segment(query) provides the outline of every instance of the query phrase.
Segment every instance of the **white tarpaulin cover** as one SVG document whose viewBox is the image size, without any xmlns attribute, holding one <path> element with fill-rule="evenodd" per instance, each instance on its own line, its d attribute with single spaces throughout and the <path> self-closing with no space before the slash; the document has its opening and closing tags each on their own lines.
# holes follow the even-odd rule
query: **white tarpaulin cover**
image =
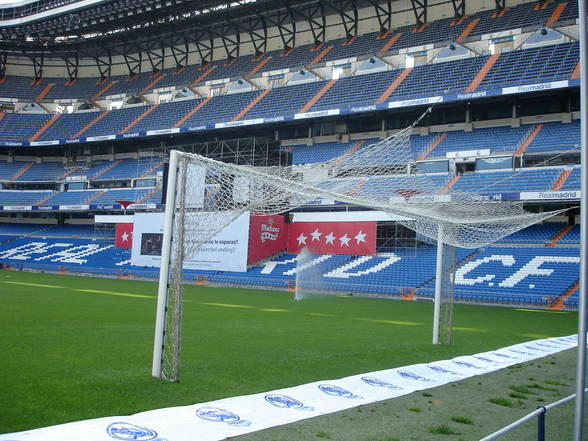
<svg viewBox="0 0 588 441">
<path fill-rule="evenodd" d="M 346 409 L 392 398 L 501 369 L 515 364 L 533 360 L 577 346 L 577 335 L 564 337 L 542 339 L 470 356 L 460 356 L 450 360 L 437 361 L 352 376 L 336 380 L 327 380 L 259 394 L 229 398 L 205 403 L 147 411 L 129 416 L 108 417 L 65 424 L 16 433 L 0 435 L 0 441 L 109 441 L 113 440 L 134 441 L 215 441 Z"/>
</svg>

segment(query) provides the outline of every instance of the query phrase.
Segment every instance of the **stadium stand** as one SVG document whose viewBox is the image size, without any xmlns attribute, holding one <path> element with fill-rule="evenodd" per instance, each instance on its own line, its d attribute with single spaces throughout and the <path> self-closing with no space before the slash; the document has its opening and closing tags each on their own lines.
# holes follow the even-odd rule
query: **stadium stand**
<svg viewBox="0 0 588 441">
<path fill-rule="evenodd" d="M 578 75 L 579 45 L 574 36 L 577 12 L 577 1 L 525 2 L 500 10 L 488 9 L 456 18 L 447 17 L 420 25 L 409 24 L 384 32 L 374 32 L 225 59 L 197 60 L 201 63 L 147 71 L 142 66 L 137 74 L 109 76 L 100 70 L 101 77 L 23 77 L 9 74 L 0 79 L 0 96 L 8 103 L 0 114 L 0 142 L 25 144 L 13 150 L 6 144 L 0 164 L 0 214 L 15 212 L 30 221 L 33 206 L 91 222 L 92 205 L 112 208 L 119 199 L 159 207 L 163 198 L 160 179 L 150 179 L 133 187 L 137 178 L 159 178 L 163 173 L 165 156 L 141 157 L 141 136 L 168 130 L 189 130 L 234 127 L 244 122 L 288 119 L 309 120 L 296 139 L 289 140 L 280 148 L 291 153 L 292 165 L 312 164 L 350 153 L 378 141 L 399 109 L 405 113 L 397 118 L 414 120 L 409 107 L 432 103 L 445 94 L 465 110 L 467 102 L 485 94 L 510 95 L 516 87 L 561 81 L 568 111 L 555 114 L 520 117 L 515 113 L 482 120 L 463 119 L 454 124 L 425 122 L 411 137 L 412 156 L 421 164 L 437 162 L 442 165 L 427 175 L 443 192 L 447 188 L 484 193 L 562 192 L 565 204 L 576 198 L 581 183 L 579 165 L 580 124 L 572 99 Z M 560 218 L 556 221 L 533 226 L 501 240 L 497 245 L 478 250 L 459 250 L 458 301 L 549 306 L 577 282 L 579 226 Z M 130 250 L 115 248 L 112 227 L 100 235 L 94 225 L 15 224 L 0 221 L 0 262 L 15 268 L 156 278 L 157 269 L 130 266 Z M 342 292 L 402 295 L 408 290 L 423 298 L 432 298 L 435 270 L 435 246 L 423 246 L 411 249 L 381 248 L 375 256 L 329 256 L 324 262 L 322 281 Z M 213 271 L 186 271 L 186 278 L 210 283 L 287 288 L 295 282 L 296 255 L 284 254 L 251 267 L 243 274 Z M 347 124 L 347 113 L 371 112 L 381 125 L 364 133 L 337 130 L 324 137 L 317 135 L 327 110 L 341 111 L 335 124 Z M 95 136 L 97 142 L 116 134 L 138 139 L 132 148 L 119 155 L 117 143 L 96 147 L 97 155 L 85 157 L 92 143 L 82 144 L 76 153 L 43 155 L 41 149 L 55 141 L 76 143 Z M 395 176 L 368 176 L 344 182 L 360 194 Z M 468 151 L 467 166 L 451 170 L 447 157 Z M 566 157 L 547 166 L 526 167 L 528 158 L 536 163 L 564 153 Z M 473 165 L 476 158 L 499 164 L 483 169 Z M 67 113 L 74 101 L 86 102 L 85 109 Z M 577 306 L 577 293 L 566 293 L 567 306 Z M 57 104 L 68 106 L 66 113 L 46 113 Z M 110 108 L 112 97 L 123 101 L 122 108 Z M 27 144 L 37 141 L 39 149 L 26 151 Z M 339 77 L 333 77 L 334 67 L 340 67 Z M 272 136 L 284 140 L 277 129 Z M 395 263 L 391 252 L 401 258 Z M 501 163 L 500 156 L 512 159 Z"/>
<path fill-rule="evenodd" d="M 0 179 L 8 181 L 12 180 L 18 172 L 26 166 L 30 164 L 29 162 L 21 161 L 16 161 L 10 162 L 4 161 L 0 161 Z"/>
<path fill-rule="evenodd" d="M 59 139 L 70 139 L 75 138 L 75 134 L 92 121 L 98 116 L 99 112 L 93 111 L 87 111 L 85 112 L 80 112 L 64 115 L 60 118 L 39 137 L 38 141 L 45 141 Z"/>
<path fill-rule="evenodd" d="M 545 191 L 549 190 L 561 172 L 561 168 L 531 168 L 527 169 L 519 169 L 515 171 L 492 171 L 468 173 L 461 176 L 453 186 L 453 190 L 468 190 L 480 192 L 501 192 L 524 191 Z"/>
<path fill-rule="evenodd" d="M 46 123 L 50 120 L 51 115 L 47 114 L 17 113 L 4 113 L 2 118 L 0 121 L 0 140 L 11 142 L 23 142 L 27 141 Z"/>
<path fill-rule="evenodd" d="M 461 130 L 444 133 L 433 133 L 425 136 L 417 135 L 411 135 L 411 145 L 415 158 L 427 151 L 421 159 L 430 159 L 445 158 L 448 152 L 472 151 L 489 149 L 491 155 L 506 154 L 514 154 L 529 137 L 536 124 L 526 124 L 519 127 L 499 127 L 481 128 L 466 132 Z M 578 120 L 571 123 L 552 122 L 541 124 L 542 128 L 526 148 L 524 154 L 550 153 L 566 151 L 578 152 L 580 129 Z M 297 145 L 287 146 L 292 155 L 292 163 L 299 164 L 318 162 L 332 158 L 342 154 L 352 146 L 353 142 L 343 143 L 332 142 L 328 143 L 318 143 L 312 146 Z M 427 150 L 439 137 L 443 137 L 431 150 Z M 366 140 L 366 145 L 377 141 L 376 139 Z"/>
<path fill-rule="evenodd" d="M 36 191 L 4 190 L 0 190 L 0 196 L 1 204 L 8 206 L 37 205 L 41 201 L 53 193 L 50 191 Z"/>
<path fill-rule="evenodd" d="M 507 84 L 511 86 L 552 81 L 569 78 L 578 61 L 580 45 L 576 42 L 525 49 L 502 54 L 481 83 L 480 88 L 492 88 Z"/>
<path fill-rule="evenodd" d="M 32 181 L 38 181 L 50 182 L 60 180 L 65 173 L 64 170 L 63 163 L 57 162 L 42 162 L 40 163 L 34 163 L 18 177 L 17 181 L 21 182 Z"/>
<path fill-rule="evenodd" d="M 372 105 L 377 102 L 433 96 L 443 91 L 464 91 L 471 83 L 489 56 L 479 56 L 459 60 L 428 64 L 408 69 L 398 69 L 341 78 L 331 83 L 320 81 L 307 85 L 286 86 L 272 90 L 247 112 L 247 118 L 265 117 L 269 118 L 298 111 L 315 96 L 313 92 L 318 92 L 329 83 L 329 88 L 322 93 L 303 111 L 318 111 L 349 106 L 358 107 Z M 569 78 L 578 62 L 578 43 L 572 42 L 519 50 L 502 54 L 481 81 L 478 88 L 492 88 L 561 80 Z M 136 119 L 147 110 L 146 106 L 137 105 L 114 110 L 83 132 L 86 137 L 109 135 L 123 132 L 136 133 L 142 131 L 170 128 L 197 103 L 188 101 L 164 103 L 134 125 Z M 231 121 L 260 95 L 261 91 L 253 91 L 216 96 L 195 115 L 199 125 Z M 8 113 L 0 122 L 0 141 L 27 141 L 50 119 L 50 115 Z M 47 140 L 72 138 L 88 124 L 94 112 L 79 114 L 64 114 L 59 120 L 40 135 L 40 140 Z M 119 92 L 115 86 L 132 84 L 139 80 L 128 81 L 120 79 L 107 93 Z M 141 76 L 141 89 L 151 78 L 146 74 Z M 185 127 L 195 124 L 194 118 L 190 118 L 181 125 Z M 243 69 L 241 76 L 246 75 L 247 71 Z M 283 105 L 288 102 L 292 102 L 291 106 Z M 535 149 L 542 150 L 539 144 Z M 551 129 L 547 128 L 546 137 Z"/>
<path fill-rule="evenodd" d="M 557 233 L 563 229 L 565 225 L 564 223 L 555 222 L 553 223 L 549 223 L 538 225 L 534 225 L 518 232 L 514 233 L 499 241 L 502 244 L 523 244 L 538 245 L 542 243 L 547 244 Z"/>
<path fill-rule="evenodd" d="M 554 123 L 554 122 L 542 124 L 542 128 L 537 135 L 529 145 L 525 151 L 526 154 L 553 152 L 579 150 L 580 142 L 580 128 L 579 130 L 580 121 L 576 120 L 568 124 Z"/>
<path fill-rule="evenodd" d="M 457 300 L 465 301 L 548 306 L 579 278 L 576 270 L 580 261 L 576 226 L 569 239 L 575 246 L 547 248 L 544 243 L 565 225 L 558 223 L 548 223 L 530 227 L 503 240 L 502 244 L 511 244 L 520 246 L 493 246 L 478 250 L 459 250 L 457 259 L 460 263 L 456 275 Z M 0 262 L 15 268 L 24 267 L 50 271 L 63 270 L 115 275 L 122 274 L 153 278 L 157 277 L 157 269 L 130 266 L 130 250 L 115 248 L 111 230 L 106 233 L 96 231 L 93 225 L 17 225 L 0 223 L 0 236 L 18 237 L 9 241 L 0 241 Z M 328 255 L 321 265 L 320 287 L 351 293 L 365 293 L 400 296 L 410 290 L 422 297 L 432 297 L 434 285 L 436 250 L 433 245 L 416 248 L 398 248 L 392 253 L 379 253 L 374 256 L 358 256 Z M 286 288 L 292 285 L 296 275 L 296 254 L 285 254 L 279 257 L 251 266 L 246 273 L 186 270 L 186 278 L 195 280 L 204 277 L 210 283 Z"/>
</svg>

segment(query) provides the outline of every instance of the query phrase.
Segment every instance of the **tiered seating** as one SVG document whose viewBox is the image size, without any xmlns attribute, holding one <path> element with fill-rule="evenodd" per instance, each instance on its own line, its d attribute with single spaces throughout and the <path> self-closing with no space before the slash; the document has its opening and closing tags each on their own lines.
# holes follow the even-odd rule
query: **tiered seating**
<svg viewBox="0 0 588 441">
<path fill-rule="evenodd" d="M 402 36 L 393 47 L 395 49 L 402 48 L 406 48 L 439 42 L 454 42 L 459 36 L 470 20 L 468 18 L 459 24 L 451 25 L 454 20 L 453 18 L 447 18 L 427 24 L 422 31 L 412 32 L 416 29 L 414 25 L 410 25 L 399 28 L 396 32 L 401 32 Z"/>
<path fill-rule="evenodd" d="M 469 173 L 462 175 L 460 179 L 453 185 L 452 190 L 475 191 L 483 193 L 504 192 L 535 191 L 548 191 L 555 180 L 561 172 L 561 168 L 531 168 L 527 169 L 519 169 L 515 171 L 500 171 L 478 172 Z"/>
<path fill-rule="evenodd" d="M 152 189 L 150 193 L 147 194 L 151 194 L 152 195 L 148 197 L 141 202 L 143 204 L 161 204 L 162 202 L 162 191 L 161 189 L 157 189 L 154 193 Z"/>
<path fill-rule="evenodd" d="M 352 106 L 362 106 L 373 105 L 386 89 L 396 78 L 400 74 L 401 70 L 395 70 L 342 78 L 338 79 L 336 83 L 329 90 L 311 109 L 311 111 L 317 111 L 332 108 Z"/>
<path fill-rule="evenodd" d="M 352 146 L 355 142 L 340 143 L 336 142 L 329 143 L 321 143 L 310 146 L 302 145 L 291 146 L 292 158 L 292 164 L 304 164 L 322 162 L 337 157 L 341 155 Z"/>
<path fill-rule="evenodd" d="M 447 152 L 466 151 L 485 149 L 490 149 L 492 155 L 502 153 L 512 154 L 524 140 L 532 126 L 525 125 L 517 128 L 500 127 L 476 129 L 470 132 L 458 131 L 448 132 L 447 136 L 434 150 L 427 158 L 440 157 L 445 157 Z"/>
<path fill-rule="evenodd" d="M 456 22 L 453 18 L 446 18 L 430 23 L 418 29 L 412 24 L 398 28 L 384 38 L 377 40 L 378 32 L 358 36 L 349 44 L 344 45 L 347 39 L 342 39 L 326 42 L 321 48 L 331 46 L 332 48 L 321 61 L 323 62 L 352 57 L 373 55 L 382 49 L 391 36 L 397 34 L 401 36 L 393 46 L 393 50 L 435 43 L 454 42 L 461 36 L 465 28 L 476 19 L 477 21 L 466 38 L 505 30 L 523 28 L 534 25 L 543 26 L 548 22 L 554 11 L 562 2 L 553 2 L 544 4 L 540 3 L 524 3 L 507 9 L 504 13 L 496 15 L 496 10 L 490 9 L 474 14 Z M 36 86 L 31 85 L 33 78 L 23 77 L 8 77 L 4 83 L 0 83 L 0 97 L 6 97 L 33 100 L 49 83 L 54 85 L 45 98 L 49 99 L 88 98 L 96 94 L 102 88 L 97 78 L 79 78 L 71 85 L 65 86 L 66 80 L 62 78 L 45 78 Z M 272 51 L 265 55 L 271 60 L 259 72 L 265 72 L 278 69 L 301 68 L 309 64 L 320 51 L 312 51 L 313 45 L 306 45 L 294 49 L 288 56 L 281 56 L 284 51 Z M 245 55 L 231 62 L 226 60 L 216 61 L 208 66 L 216 67 L 206 79 L 231 78 L 242 77 L 252 70 L 261 60 L 253 61 L 254 55 Z M 133 81 L 124 75 L 111 78 L 109 81 L 116 83 L 105 95 L 126 94 L 135 94 L 140 92 L 154 80 L 154 73 L 140 73 Z M 175 76 L 174 69 L 166 69 L 161 72 L 163 79 L 157 83 L 155 87 L 186 86 L 196 79 L 203 71 L 199 70 L 200 66 L 189 66 Z M 568 1 L 557 22 L 573 21 L 577 16 L 577 1 Z"/>
<path fill-rule="evenodd" d="M 201 102 L 201 99 L 190 99 L 161 104 L 153 111 L 131 128 L 130 133 L 135 133 L 143 131 L 164 129 L 173 127 L 179 120 Z"/>
<path fill-rule="evenodd" d="M 507 9 L 506 13 L 501 16 L 493 17 L 495 10 L 491 9 L 474 15 L 481 19 L 471 35 L 478 35 L 510 29 L 521 28 L 532 25 L 538 25 L 542 26 L 547 22 L 553 11 L 561 2 L 557 2 L 547 3 L 544 9 L 534 10 L 535 6 L 544 2 L 538 2 L 534 3 L 524 3 Z M 577 1 L 568 1 L 563 14 L 560 18 L 560 21 L 577 18 Z"/>
<path fill-rule="evenodd" d="M 267 117 L 271 115 L 284 115 L 298 112 L 328 81 L 319 81 L 317 82 L 275 88 L 246 114 L 245 119 L 252 119 L 260 117 Z"/>
<path fill-rule="evenodd" d="M 558 241 L 558 245 L 578 245 L 580 242 L 580 225 L 576 225 L 568 232 Z"/>
<path fill-rule="evenodd" d="M 5 240 L 6 236 L 16 237 L 18 236 L 31 235 L 39 231 L 43 231 L 50 227 L 49 225 L 41 224 L 28 224 L 12 223 L 8 223 L 0 222 L 0 240 Z"/>
<path fill-rule="evenodd" d="M 571 123 L 567 124 L 556 122 L 544 123 L 542 128 L 532 142 L 526 149 L 525 154 L 543 153 L 547 152 L 576 151 L 578 154 L 580 150 L 580 121 L 576 120 Z"/>
<path fill-rule="evenodd" d="M 286 53 L 282 51 L 275 51 L 268 53 L 272 58 L 264 67 L 262 71 L 271 71 L 280 69 L 295 68 L 301 68 L 308 65 L 311 61 L 318 53 L 310 50 L 314 45 L 304 45 L 306 46 L 301 46 L 294 49 L 286 57 L 281 55 Z"/>
<path fill-rule="evenodd" d="M 113 135 L 123 129 L 131 123 L 141 114 L 147 109 L 147 106 L 133 106 L 119 109 L 111 112 L 87 130 L 83 135 L 85 137 L 108 135 Z"/>
<path fill-rule="evenodd" d="M 72 176 L 84 176 L 89 179 L 93 178 L 103 172 L 106 168 L 114 166 L 116 162 L 106 161 L 98 161 L 92 165 L 84 164 L 79 164 L 76 170 L 69 175 Z"/>
<path fill-rule="evenodd" d="M 474 57 L 451 62 L 447 62 L 425 65 L 416 67 L 406 79 L 396 90 L 391 98 L 402 98 L 404 99 L 419 96 L 426 96 L 435 95 L 449 91 L 463 91 L 469 84 L 481 67 L 485 61 L 487 57 Z"/>
<path fill-rule="evenodd" d="M 48 114 L 14 113 L 6 113 L 0 121 L 0 141 L 24 142 L 33 136 L 52 116 Z"/>
<path fill-rule="evenodd" d="M 256 90 L 250 92 L 221 95 L 214 98 L 189 119 L 182 124 L 182 127 L 198 126 L 204 124 L 210 124 L 220 122 L 225 122 L 229 121 L 251 102 L 254 98 L 263 91 Z"/>
<path fill-rule="evenodd" d="M 562 294 L 565 289 L 577 281 L 579 276 L 579 248 L 542 248 L 538 250 L 534 248 L 520 247 L 515 248 L 505 247 L 488 247 L 480 252 L 476 257 L 460 267 L 456 274 L 456 298 L 461 299 L 479 299 L 493 302 L 512 303 L 529 303 L 543 306 L 547 306 L 549 301 Z"/>
<path fill-rule="evenodd" d="M 560 190 L 564 191 L 567 190 L 577 190 L 581 189 L 581 166 L 574 166 L 572 171 L 568 178 Z"/>
<path fill-rule="evenodd" d="M 39 229 L 31 234 L 31 237 L 81 237 L 79 238 L 89 237 L 104 236 L 104 233 L 96 233 L 95 225 L 75 225 L 65 224 L 63 225 L 55 225 L 47 226 L 43 229 Z M 110 229 L 109 233 L 113 233 Z"/>
<path fill-rule="evenodd" d="M 529 304 L 545 307 L 578 280 L 579 247 L 564 248 L 520 247 L 489 247 L 479 250 L 458 250 L 457 259 L 460 263 L 456 275 L 456 296 L 458 300 L 513 304 Z M 324 256 L 319 265 L 321 277 L 306 281 L 306 286 L 314 286 L 353 293 L 365 292 L 391 295 L 399 295 L 412 288 L 418 296 L 428 297 L 433 296 L 436 252 L 435 247 L 424 246 L 419 248 L 395 249 L 390 253 L 380 253 L 374 256 Z M 90 226 L 80 227 L 49 227 L 30 238 L 22 238 L 0 244 L 0 262 L 15 266 L 51 270 L 63 269 L 100 274 L 114 274 L 122 272 L 139 276 L 157 277 L 157 268 L 137 268 L 129 265 L 130 251 L 113 248 L 113 239 L 84 240 L 73 237 L 82 235 L 95 236 Z M 245 273 L 227 273 L 216 271 L 185 271 L 186 279 L 195 279 L 198 274 L 205 274 L 208 280 L 215 283 L 283 287 L 291 285 L 296 277 L 296 255 L 286 254 L 274 260 L 255 265 Z"/>
<path fill-rule="evenodd" d="M 115 83 L 104 95 L 106 96 L 124 94 L 128 94 L 128 95 L 140 93 L 147 85 L 153 81 L 153 78 L 150 73 L 142 73 L 132 78 L 124 75 L 112 77 L 110 81 Z"/>
<path fill-rule="evenodd" d="M 99 176 L 94 179 L 96 180 L 128 180 L 128 179 L 140 177 L 149 172 L 149 175 L 154 176 L 162 167 L 162 159 L 150 158 L 148 159 L 142 159 L 138 160 L 132 159 L 127 159 L 123 160 L 117 165 Z"/>
<path fill-rule="evenodd" d="M 32 205 L 36 205 L 39 201 L 43 199 L 53 193 L 50 191 L 32 191 L 0 190 L 0 205 L 27 206 Z"/>
<path fill-rule="evenodd" d="M 0 84 L 0 97 L 5 98 L 17 98 L 22 100 L 31 101 L 35 99 L 50 82 L 46 80 L 42 80 L 38 85 L 32 85 L 34 79 L 30 77 L 12 76 L 8 76 L 6 80 Z"/>
<path fill-rule="evenodd" d="M 22 174 L 16 181 L 18 182 L 35 181 L 51 182 L 59 180 L 65 173 L 63 163 L 59 162 L 43 162 L 41 163 L 36 163 Z"/>
<path fill-rule="evenodd" d="M 548 223 L 533 225 L 512 234 L 500 240 L 499 243 L 504 244 L 532 244 L 540 246 L 548 243 L 549 240 L 564 228 L 565 224 L 558 222 L 550 222 Z"/>
<path fill-rule="evenodd" d="M 101 113 L 97 111 L 92 111 L 88 112 L 82 112 L 63 115 L 39 137 L 38 141 L 43 141 L 61 139 L 71 139 L 79 131 L 98 116 Z"/>
<path fill-rule="evenodd" d="M 95 199 L 92 203 L 95 204 L 110 204 L 114 203 L 119 200 L 135 202 L 138 202 L 142 200 L 154 190 L 151 188 L 144 189 L 113 189 L 109 190 L 104 194 L 102 194 Z"/>
<path fill-rule="evenodd" d="M 207 69 L 213 65 L 217 68 L 209 74 L 205 79 L 205 81 L 225 78 L 240 78 L 252 70 L 258 63 L 251 61 L 256 57 L 253 55 L 245 55 L 231 62 L 221 61 L 212 63 Z"/>
<path fill-rule="evenodd" d="M 338 79 L 308 110 L 315 111 L 352 106 L 366 106 L 381 102 L 432 96 L 451 91 L 464 91 L 488 58 L 483 56 L 415 67 L 410 73 L 401 69 Z M 483 88 L 567 79 L 578 62 L 578 43 L 566 43 L 502 54 L 479 86 Z M 243 118 L 274 117 L 297 112 L 327 82 L 318 82 L 304 85 L 276 88 L 249 110 Z M 216 96 L 181 126 L 185 127 L 229 121 L 264 91 L 257 90 L 248 92 Z M 133 127 L 129 129 L 129 133 L 166 128 L 170 128 L 192 109 L 199 101 L 194 99 L 161 105 Z M 0 141 L 27 141 L 49 119 L 51 115 L 7 114 L 0 121 Z M 83 136 L 88 137 L 115 134 L 128 126 L 150 107 L 144 106 L 134 106 L 112 111 L 86 131 Z M 76 114 L 63 115 L 41 136 L 40 140 L 61 139 L 71 137 L 86 125 L 95 112 L 81 115 Z M 544 136 L 540 133 L 529 152 L 540 151 L 557 135 L 550 134 L 552 129 L 548 123 Z M 399 75 L 409 73 L 392 91 L 383 94 Z M 571 138 L 564 141 L 559 149 L 575 141 Z"/>
<path fill-rule="evenodd" d="M 18 173 L 18 171 L 27 165 L 28 163 L 24 161 L 16 161 L 12 162 L 0 161 L 0 180 L 9 180 Z"/>
<path fill-rule="evenodd" d="M 485 57 L 476 57 L 456 61 L 425 65 L 416 67 L 385 101 L 431 96 L 451 91 L 464 91 L 483 64 Z M 356 106 L 364 106 L 374 104 L 387 88 L 402 71 L 400 68 L 396 70 L 339 79 L 334 85 L 310 110 L 315 111 L 351 105 Z"/>
<path fill-rule="evenodd" d="M 106 188 L 104 189 L 78 190 L 73 190 L 56 193 L 49 191 L 4 191 L 0 190 L 0 205 L 38 205 L 45 206 L 68 205 L 103 204 L 112 204 L 119 200 L 125 200 L 143 203 L 161 203 L 161 189 L 151 188 L 110 189 Z"/>
<path fill-rule="evenodd" d="M 63 99 L 88 99 L 96 94 L 96 93 L 103 88 L 98 78 L 78 78 L 70 85 L 66 85 L 67 81 L 63 78 L 47 78 L 46 81 L 55 85 L 53 87 L 45 97 L 46 100 Z"/>
<path fill-rule="evenodd" d="M 447 132 L 446 136 L 424 159 L 431 159 L 445 157 L 448 152 L 468 151 L 490 149 L 491 154 L 513 154 L 528 135 L 535 125 L 524 125 L 518 128 L 504 127 L 480 128 L 469 132 L 459 131 Z M 527 149 L 527 154 L 531 149 L 532 153 L 542 150 L 541 146 L 550 145 L 545 150 L 569 149 L 573 148 L 572 143 L 579 143 L 579 121 L 569 124 L 555 123 L 545 123 L 543 129 Z M 313 146 L 298 145 L 287 147 L 292 153 L 293 164 L 313 163 L 331 159 L 344 153 L 353 143 L 321 143 Z M 413 135 L 411 139 L 412 158 L 416 159 L 435 139 L 439 137 L 441 133 L 433 133 L 427 136 Z M 565 189 L 579 189 L 579 184 L 574 181 L 579 178 L 579 171 L 575 171 L 570 177 L 566 183 Z M 265 99 L 270 99 L 271 95 Z"/>
<path fill-rule="evenodd" d="M 200 70 L 202 66 L 196 65 L 191 65 L 186 67 L 178 73 L 174 73 L 176 69 L 170 69 L 165 71 L 166 75 L 161 81 L 157 83 L 156 88 L 162 88 L 180 86 L 188 86 L 196 79 L 206 71 L 204 70 Z"/>
<path fill-rule="evenodd" d="M 99 190 L 72 190 L 70 191 L 62 192 L 53 197 L 46 202 L 40 205 L 82 205 L 88 203 L 86 202 L 102 192 Z"/>
<path fill-rule="evenodd" d="M 323 59 L 323 61 L 330 61 L 350 58 L 365 55 L 374 55 L 380 50 L 390 37 L 389 38 L 377 40 L 378 33 L 370 33 L 358 36 L 350 44 L 344 45 L 347 40 L 346 38 L 328 42 L 334 46 L 326 55 Z"/>
<path fill-rule="evenodd" d="M 580 45 L 576 42 L 545 46 L 515 51 L 502 54 L 481 83 L 480 88 L 491 88 L 500 87 L 506 84 L 510 86 L 546 82 L 569 78 L 578 61 Z"/>
</svg>

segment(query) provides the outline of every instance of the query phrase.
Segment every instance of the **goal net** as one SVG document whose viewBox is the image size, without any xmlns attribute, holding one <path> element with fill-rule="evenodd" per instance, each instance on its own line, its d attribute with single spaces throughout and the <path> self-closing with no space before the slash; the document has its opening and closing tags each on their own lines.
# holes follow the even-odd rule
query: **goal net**
<svg viewBox="0 0 588 441">
<path fill-rule="evenodd" d="M 302 166 L 258 167 L 225 163 L 196 154 L 171 151 L 167 193 L 153 365 L 153 375 L 173 381 L 179 379 L 179 358 L 181 342 L 182 269 L 183 261 L 193 255 L 216 234 L 245 212 L 268 214 L 283 213 L 319 198 L 333 200 L 383 211 L 397 218 L 401 224 L 415 231 L 418 236 L 451 247 L 476 248 L 492 243 L 514 232 L 552 216 L 558 212 L 532 213 L 525 211 L 521 202 L 485 200 L 472 192 L 452 191 L 449 184 L 417 171 L 414 162 L 420 153 L 411 149 L 410 136 L 416 123 L 385 139 L 328 161 Z M 449 275 L 455 262 L 444 264 Z"/>
</svg>

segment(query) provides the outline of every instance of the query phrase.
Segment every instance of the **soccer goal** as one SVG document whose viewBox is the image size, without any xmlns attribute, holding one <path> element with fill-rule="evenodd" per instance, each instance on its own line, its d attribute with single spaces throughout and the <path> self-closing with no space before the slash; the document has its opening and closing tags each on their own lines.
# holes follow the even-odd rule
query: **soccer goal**
<svg viewBox="0 0 588 441">
<path fill-rule="evenodd" d="M 450 339 L 453 293 L 453 274 L 455 267 L 455 247 L 478 248 L 558 213 L 554 212 L 532 213 L 525 211 L 520 201 L 485 200 L 472 192 L 452 191 L 448 185 L 417 171 L 413 163 L 420 153 L 411 149 L 410 136 L 416 123 L 385 139 L 329 161 L 303 166 L 257 167 L 225 163 L 198 155 L 175 150 L 171 152 L 168 178 L 152 374 L 156 377 L 178 382 L 180 362 L 183 262 L 234 220 L 244 213 L 279 214 L 319 198 L 334 200 L 383 211 L 398 218 L 401 224 L 415 231 L 417 235 L 438 244 L 433 343 L 448 343 Z"/>
</svg>

